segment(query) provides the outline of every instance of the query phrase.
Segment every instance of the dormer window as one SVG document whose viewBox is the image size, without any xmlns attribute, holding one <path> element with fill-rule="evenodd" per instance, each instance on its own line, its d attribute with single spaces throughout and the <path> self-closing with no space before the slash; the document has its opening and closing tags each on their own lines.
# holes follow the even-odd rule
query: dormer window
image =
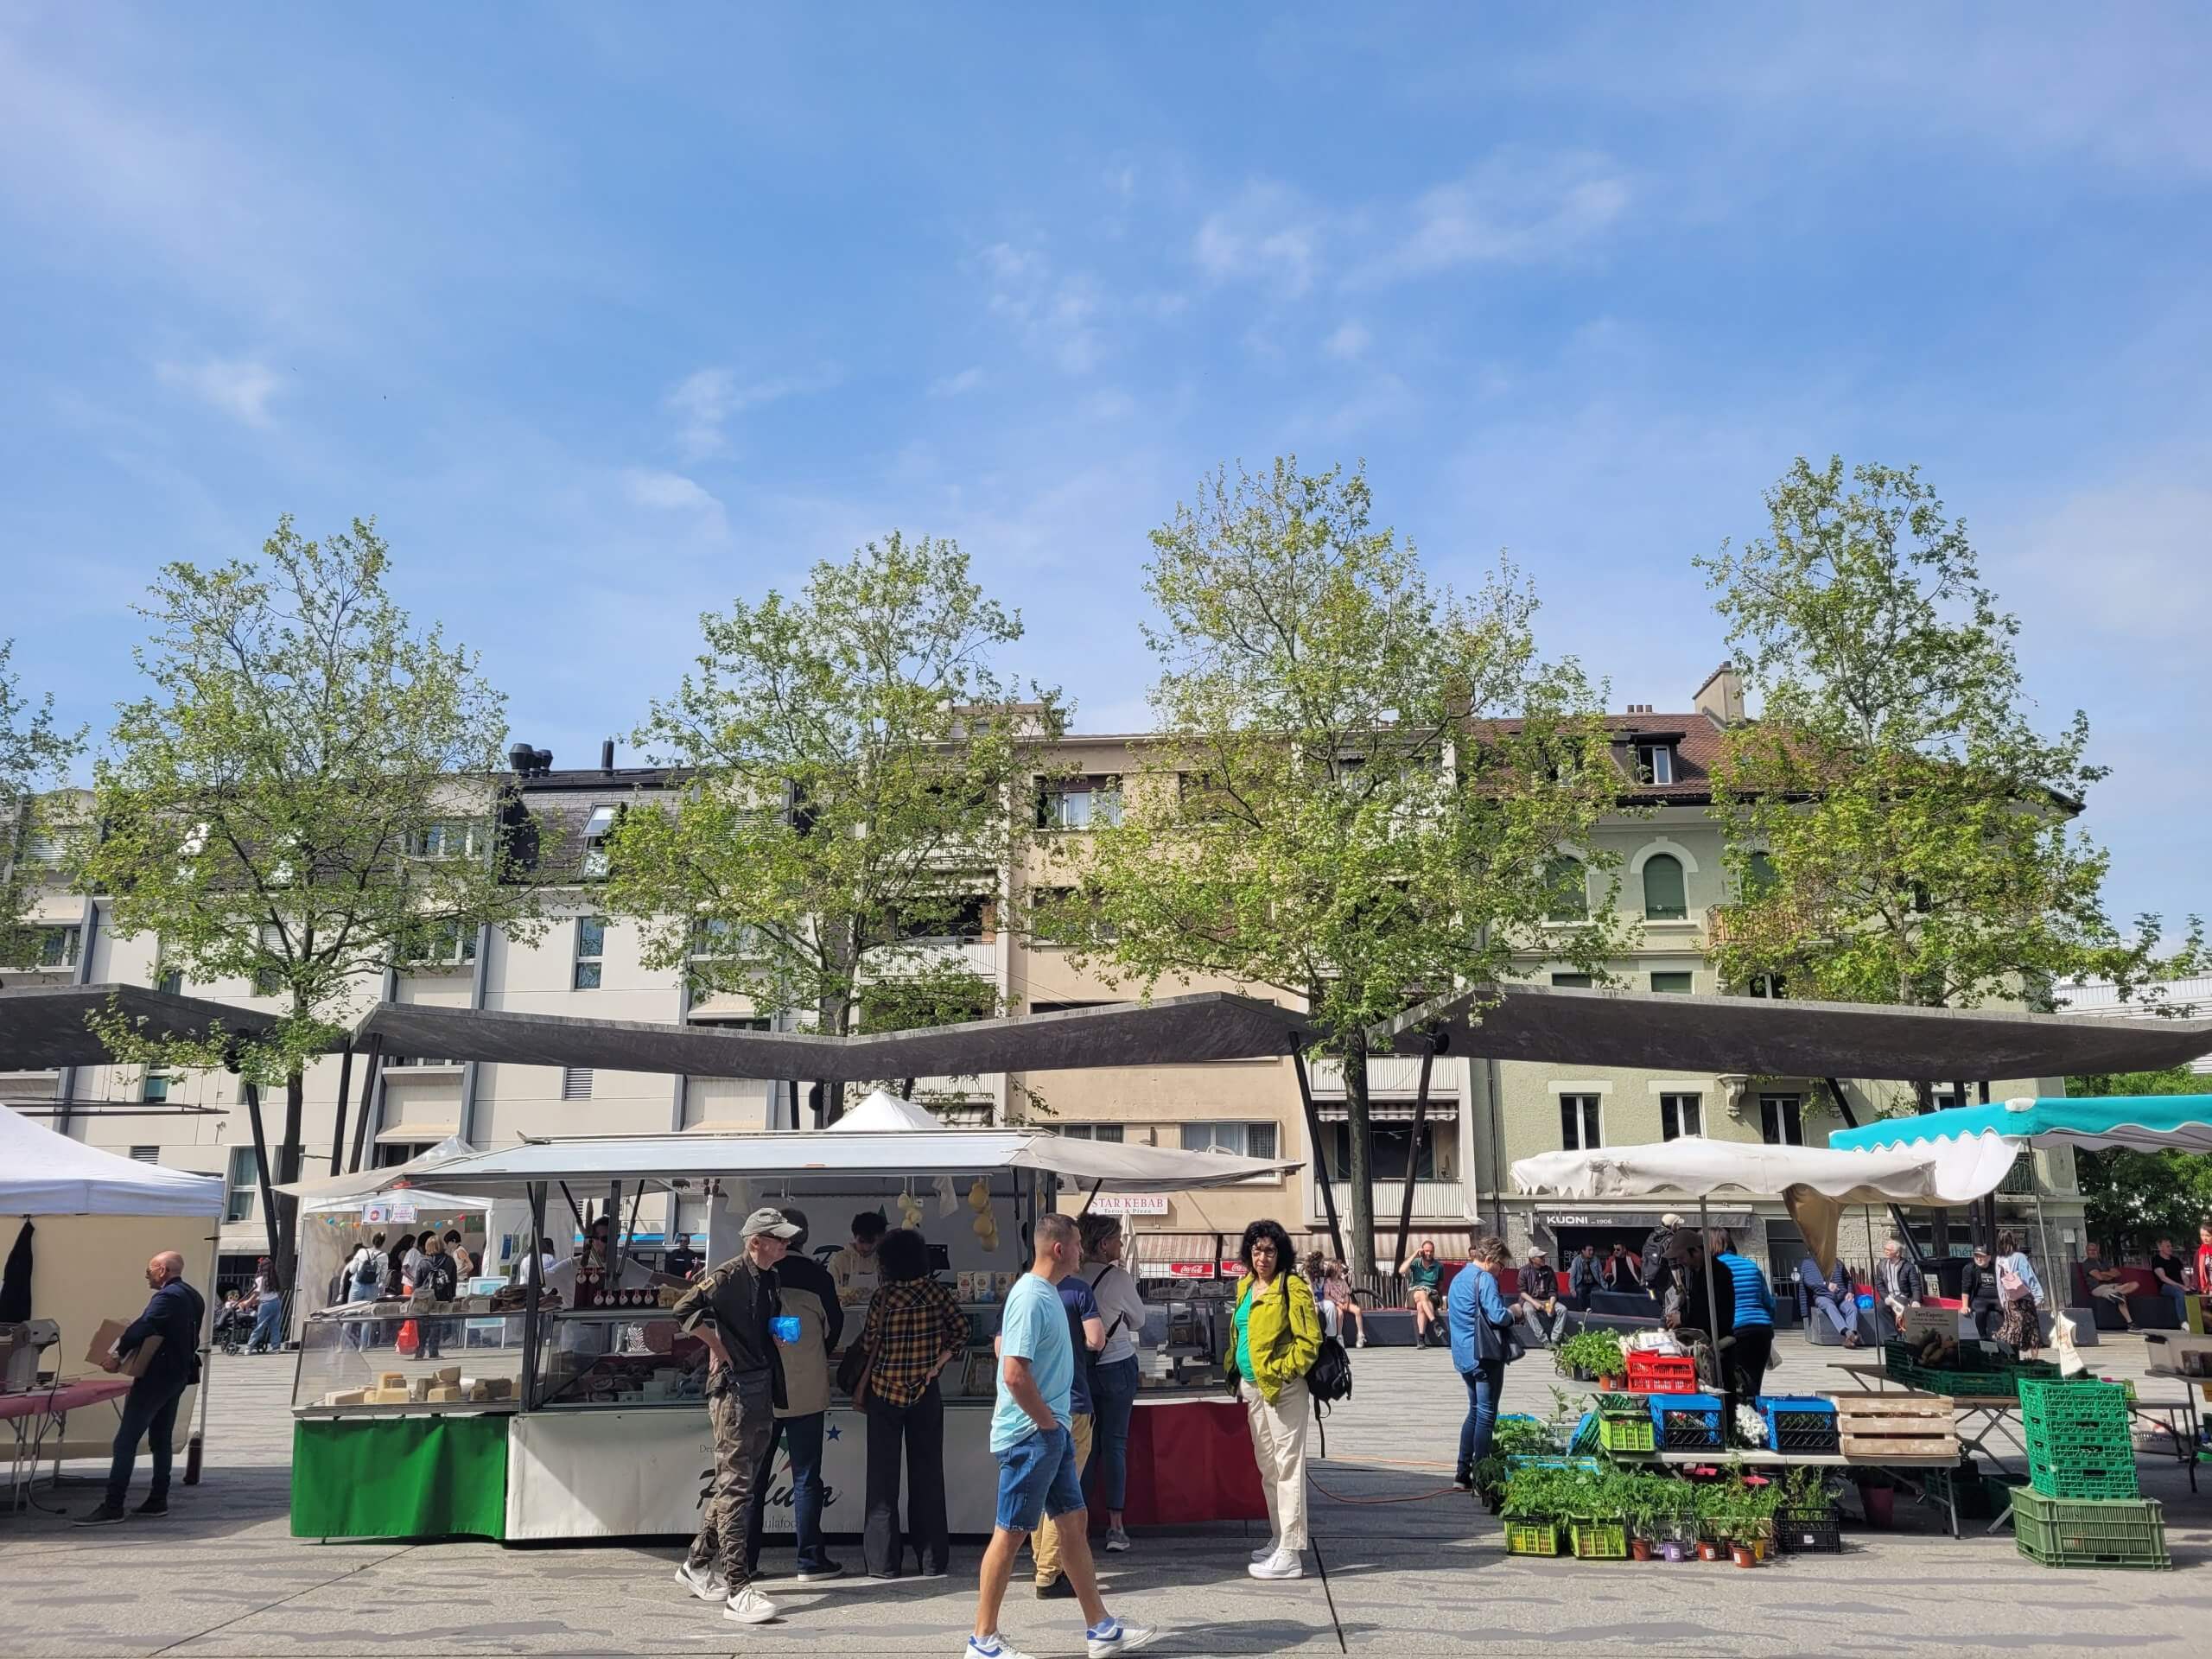
<svg viewBox="0 0 2212 1659">
<path fill-rule="evenodd" d="M 583 831 L 582 873 L 587 879 L 603 879 L 608 873 L 608 860 L 606 842 L 615 826 L 620 810 L 617 804 L 601 804 L 594 805 Z"/>
<path fill-rule="evenodd" d="M 1671 785 L 1675 781 L 1677 770 L 1675 749 L 1671 741 L 1639 741 L 1635 747 L 1637 778 L 1640 783 L 1661 785 Z"/>
</svg>

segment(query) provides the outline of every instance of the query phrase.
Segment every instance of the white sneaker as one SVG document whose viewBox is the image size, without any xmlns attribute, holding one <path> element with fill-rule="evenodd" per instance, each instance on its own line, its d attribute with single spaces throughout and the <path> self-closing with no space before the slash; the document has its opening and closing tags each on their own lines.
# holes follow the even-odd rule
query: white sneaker
<svg viewBox="0 0 2212 1659">
<path fill-rule="evenodd" d="M 696 1566 L 687 1562 L 679 1566 L 675 1573 L 676 1580 L 700 1599 L 710 1601 L 726 1600 L 728 1594 L 728 1586 L 718 1568 L 709 1564 Z"/>
<path fill-rule="evenodd" d="M 1105 1626 L 1086 1629 L 1085 1637 L 1089 1659 L 1109 1659 L 1113 1656 L 1130 1652 L 1151 1643 L 1160 1633 L 1155 1628 L 1139 1626 L 1110 1617 Z"/>
<path fill-rule="evenodd" d="M 1106 1535 L 1105 1548 L 1109 1553 L 1123 1553 L 1132 1549 L 1132 1542 L 1125 1529 L 1120 1527 L 1110 1528 Z"/>
<path fill-rule="evenodd" d="M 776 1605 L 749 1583 L 728 1595 L 725 1605 L 725 1618 L 747 1624 L 763 1624 L 776 1618 L 778 1612 Z"/>
<path fill-rule="evenodd" d="M 995 1634 L 990 1638 L 987 1646 L 970 1635 L 966 1649 L 967 1659 L 1030 1659 L 1030 1656 L 1014 1649 Z"/>
<path fill-rule="evenodd" d="M 1250 1553 L 1249 1560 L 1253 1564 L 1265 1563 L 1281 1552 L 1280 1541 L 1271 1539 L 1266 1546 Z"/>
<path fill-rule="evenodd" d="M 1370 1346 L 1369 1339 L 1363 1332 L 1357 1337 L 1356 1346 L 1360 1349 L 1364 1349 Z"/>
<path fill-rule="evenodd" d="M 1266 1560 L 1255 1562 L 1247 1569 L 1251 1577 L 1262 1580 L 1294 1580 L 1303 1577 L 1302 1556 L 1300 1553 L 1284 1547 Z"/>
</svg>

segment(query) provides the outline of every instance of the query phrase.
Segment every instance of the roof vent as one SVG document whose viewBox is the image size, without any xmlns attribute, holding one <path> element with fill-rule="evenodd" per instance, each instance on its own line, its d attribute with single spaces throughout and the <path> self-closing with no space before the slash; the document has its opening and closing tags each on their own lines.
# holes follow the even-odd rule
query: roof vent
<svg viewBox="0 0 2212 1659">
<path fill-rule="evenodd" d="M 601 754 L 601 769 L 603 773 L 612 773 L 614 770 L 615 739 L 609 737 L 603 740 Z"/>
<path fill-rule="evenodd" d="M 510 766 L 516 775 L 522 777 L 544 776 L 550 772 L 553 758 L 550 750 L 536 748 L 529 745 L 518 742 L 512 746 L 508 753 Z"/>
</svg>

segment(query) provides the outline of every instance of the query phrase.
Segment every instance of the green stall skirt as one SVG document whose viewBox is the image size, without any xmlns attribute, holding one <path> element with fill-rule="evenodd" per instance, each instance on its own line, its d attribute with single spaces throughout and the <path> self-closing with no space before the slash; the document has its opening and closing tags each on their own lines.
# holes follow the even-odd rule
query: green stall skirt
<svg viewBox="0 0 2212 1659">
<path fill-rule="evenodd" d="M 458 1536 L 503 1539 L 509 1419 L 505 1414 L 302 1420 L 296 1422 L 290 1511 L 292 1535 L 315 1538 L 427 1538 Z"/>
</svg>

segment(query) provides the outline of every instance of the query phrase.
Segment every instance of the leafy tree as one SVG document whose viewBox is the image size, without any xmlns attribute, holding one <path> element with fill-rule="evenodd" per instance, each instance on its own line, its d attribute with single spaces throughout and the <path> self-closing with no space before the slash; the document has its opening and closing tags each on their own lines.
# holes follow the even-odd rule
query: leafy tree
<svg viewBox="0 0 2212 1659">
<path fill-rule="evenodd" d="M 2212 1212 L 2212 1156 L 2177 1152 L 2145 1153 L 2123 1147 L 2096 1151 L 2076 1150 L 2074 1160 L 2077 1182 L 2086 1203 L 2089 1231 L 2118 1253 L 2146 1255 L 2160 1236 L 2173 1236 L 2183 1255 L 2191 1254 L 2199 1221 Z M 2077 1096 L 2212 1094 L 2212 1078 L 2180 1066 L 2159 1071 L 2083 1076 L 2068 1078 L 2068 1094 Z"/>
<path fill-rule="evenodd" d="M 639 922 L 647 965 L 689 970 L 700 990 L 742 995 L 762 1014 L 800 1016 L 812 1029 L 841 1035 L 988 1016 L 1000 1008 L 995 981 L 947 952 L 942 943 L 1004 926 L 1002 880 L 1025 834 L 1029 741 L 1058 737 L 1065 725 L 1055 693 L 1036 689 L 1024 700 L 991 668 L 991 654 L 1021 638 L 1020 619 L 984 595 L 956 543 L 893 534 L 842 562 L 817 563 L 796 598 L 776 594 L 702 618 L 706 647 L 673 697 L 657 704 L 636 738 L 659 760 L 691 774 L 670 809 L 627 810 L 609 842 L 608 906 Z M 824 1085 L 824 1122 L 842 1112 L 842 1085 Z"/>
<path fill-rule="evenodd" d="M 12 964 L 28 960 L 35 941 L 21 925 L 42 871 L 40 864 L 23 856 L 33 839 L 52 836 L 60 827 L 48 818 L 42 794 L 60 783 L 68 764 L 81 752 L 83 732 L 64 733 L 54 727 L 51 694 L 35 702 L 19 692 L 19 679 L 9 672 L 14 640 L 0 639 L 0 963 Z"/>
<path fill-rule="evenodd" d="M 2158 918 L 2143 916 L 2127 936 L 2107 917 L 2101 891 L 2108 856 L 2071 823 L 2105 769 L 2089 762 L 2087 718 L 2079 712 L 2054 736 L 2037 729 L 2016 653 L 2018 624 L 1983 583 L 1967 534 L 1912 468 L 1812 467 L 1802 458 L 1768 494 L 1769 534 L 1697 563 L 1708 573 L 1738 666 L 1764 703 L 1762 718 L 1731 730 L 1714 793 L 1740 898 L 1725 910 L 1712 952 L 1726 981 L 1739 985 L 1771 975 L 1796 996 L 1932 1007 L 1977 1007 L 1994 1000 L 2044 1000 L 2054 981 L 2075 976 L 2102 976 L 2133 990 L 2158 975 Z"/>
<path fill-rule="evenodd" d="M 1579 868 L 1573 921 L 1547 925 L 1560 904 L 1554 861 L 1613 806 L 1618 785 L 1591 689 L 1574 665 L 1541 664 L 1532 637 L 1535 597 L 1508 565 L 1470 598 L 1431 586 L 1410 543 L 1374 524 L 1363 474 L 1302 474 L 1288 457 L 1262 475 L 1220 473 L 1156 532 L 1146 583 L 1160 616 L 1145 632 L 1160 665 L 1151 697 L 1161 734 L 1144 776 L 1129 781 L 1120 820 L 1075 840 L 1073 898 L 1048 905 L 1039 922 L 1116 982 L 1216 976 L 1279 990 L 1307 1007 L 1344 1072 L 1349 1128 L 1351 1248 L 1358 1271 L 1375 1270 L 1367 1067 L 1370 1027 L 1432 994 L 1509 977 L 1523 951 L 1597 971 L 1619 941 L 1610 904 L 1585 918 Z"/>
<path fill-rule="evenodd" d="M 225 1060 L 260 1087 L 284 1087 L 286 1111 L 272 1157 L 277 1182 L 298 1178 L 303 1074 L 388 965 L 418 950 L 429 933 L 491 925 L 526 943 L 538 935 L 538 894 L 495 824 L 491 786 L 505 734 L 503 696 L 482 681 L 474 655 L 414 626 L 385 588 L 390 556 L 369 521 L 321 542 L 302 539 L 287 516 L 263 547 L 261 562 L 165 565 L 141 609 L 155 631 L 134 655 L 151 691 L 123 705 L 94 786 L 99 832 L 77 849 L 75 877 L 85 890 L 109 894 L 118 935 L 157 934 L 162 966 L 195 982 L 243 979 L 281 1006 L 269 1033 L 189 1046 L 147 1041 L 114 1020 L 106 1030 L 119 1059 L 186 1065 Z M 260 1173 L 270 1257 L 289 1285 L 294 1205 L 272 1195 L 266 1159 Z M 251 1120 L 257 1149 L 270 1143 L 257 1109 Z"/>
</svg>

